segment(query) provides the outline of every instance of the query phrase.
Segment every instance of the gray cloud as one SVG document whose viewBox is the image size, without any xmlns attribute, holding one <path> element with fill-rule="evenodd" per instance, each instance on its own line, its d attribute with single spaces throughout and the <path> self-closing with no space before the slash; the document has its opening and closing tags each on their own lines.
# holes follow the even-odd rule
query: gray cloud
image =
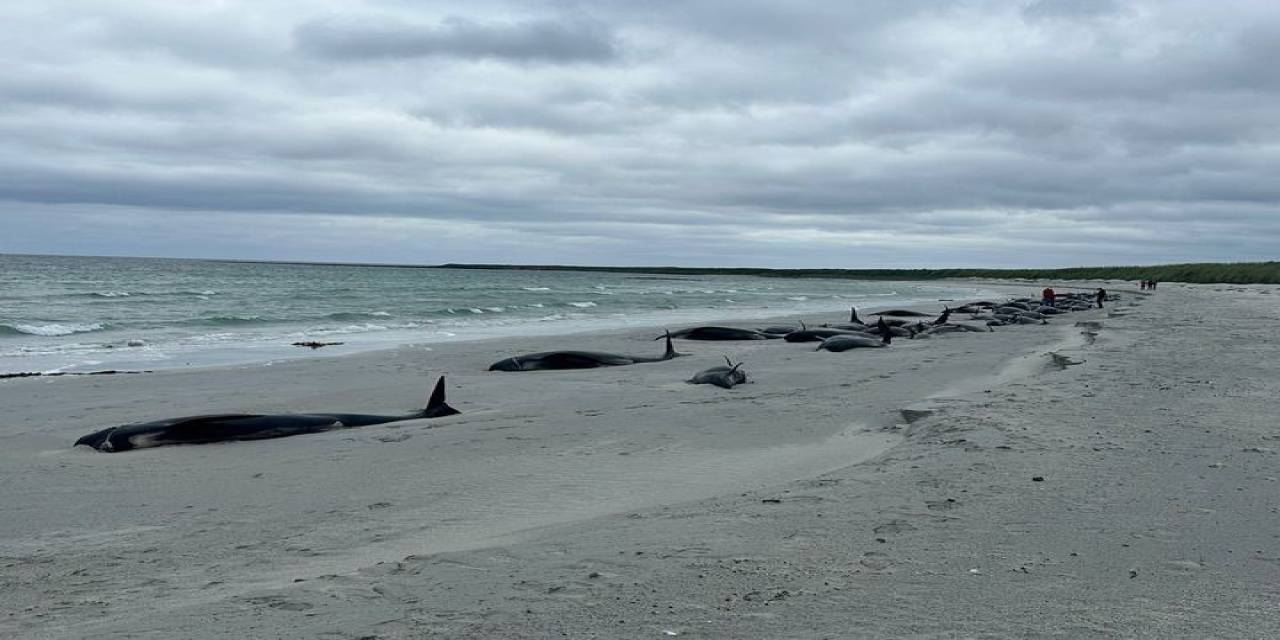
<svg viewBox="0 0 1280 640">
<path fill-rule="evenodd" d="M 330 19 L 303 24 L 294 33 L 300 49 L 328 58 L 358 60 L 441 56 L 465 58 L 489 58 L 518 61 L 559 62 L 607 62 L 617 57 L 617 51 L 607 30 L 596 24 L 540 20 L 511 23 L 478 23 L 462 17 L 449 17 L 437 24 L 406 24 L 398 22 L 358 20 L 353 25 L 347 20 Z"/>
<path fill-rule="evenodd" d="M 805 266 L 1057 265 L 1276 257 L 1280 115 L 1274 108 L 1280 80 L 1270 67 L 1280 39 L 1280 8 L 1264 2 L 1223 5 L 1148 0 L 939 3 L 886 1 L 858 3 L 692 2 L 470 3 L 396 1 L 181 4 L 155 2 L 50 2 L 0 7 L 0 65 L 0 251 L 119 253 L 401 262 L 470 261 Z"/>
</svg>

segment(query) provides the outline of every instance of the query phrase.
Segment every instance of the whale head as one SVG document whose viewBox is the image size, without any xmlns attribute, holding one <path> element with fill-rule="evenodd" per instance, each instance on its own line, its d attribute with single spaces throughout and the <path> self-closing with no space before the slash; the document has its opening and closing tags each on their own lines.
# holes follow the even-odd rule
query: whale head
<svg viewBox="0 0 1280 640">
<path fill-rule="evenodd" d="M 113 447 L 108 437 L 115 431 L 116 427 L 110 427 L 89 434 L 80 438 L 75 442 L 74 446 L 88 446 L 101 451 L 112 451 Z"/>
<path fill-rule="evenodd" d="M 523 371 L 524 368 L 518 357 L 510 357 L 494 363 L 489 367 L 488 371 Z"/>
</svg>

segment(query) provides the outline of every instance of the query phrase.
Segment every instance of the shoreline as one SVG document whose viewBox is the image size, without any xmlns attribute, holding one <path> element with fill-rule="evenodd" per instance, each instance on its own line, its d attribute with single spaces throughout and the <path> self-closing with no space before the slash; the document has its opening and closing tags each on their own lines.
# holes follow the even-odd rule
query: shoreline
<svg viewBox="0 0 1280 640">
<path fill-rule="evenodd" d="M 870 636 L 1111 637 L 1269 637 L 1278 575 L 1275 510 L 1250 508 L 1274 491 L 1266 403 L 1279 386 L 1274 343 L 1255 342 L 1280 315 L 1280 297 L 1250 289 L 1171 287 L 1150 298 L 1129 291 L 1111 308 L 1074 313 L 1051 324 L 896 343 L 890 348 L 831 354 L 797 344 L 676 342 L 689 356 L 667 362 L 583 371 L 512 373 L 482 371 L 488 363 L 513 353 L 562 348 L 657 353 L 649 331 L 621 330 L 533 340 L 499 339 L 331 359 L 43 384 L 35 380 L 0 386 L 8 416 L 0 424 L 0 462 L 14 474 L 3 500 L 12 517 L 0 530 L 0 558 L 9 569 L 1 630 L 37 637 L 313 637 L 323 631 L 358 637 L 844 637 L 854 628 Z M 449 400 L 463 415 L 272 440 L 103 454 L 67 446 L 92 426 L 199 411 L 402 410 L 420 401 L 437 373 L 447 373 Z M 751 383 L 727 390 L 682 381 L 724 355 L 744 361 Z M 1222 313 L 1240 320 L 1224 335 L 1211 321 Z M 1055 366 L 1047 350 L 1080 364 Z"/>
<path fill-rule="evenodd" d="M 146 370 L 150 372 L 264 365 L 297 360 L 388 352 L 398 349 L 519 338 L 538 338 L 667 327 L 685 324 L 711 323 L 764 322 L 807 314 L 837 313 L 843 306 L 792 304 L 804 308 L 800 311 L 772 308 L 675 310 L 664 314 L 651 313 L 635 317 L 600 316 L 546 323 L 534 322 L 502 326 L 440 327 L 427 331 L 425 327 L 411 330 L 395 329 L 384 332 L 344 333 L 312 333 L 296 332 L 269 342 L 256 340 L 186 353 L 177 350 L 161 360 L 148 356 L 153 346 L 122 347 L 97 353 L 94 359 L 48 368 L 38 367 L 0 372 L 4 374 L 38 372 L 46 375 L 57 372 L 82 373 L 94 370 Z M 840 305 L 861 306 L 868 309 L 892 305 L 921 306 L 933 301 L 904 296 L 892 298 L 885 302 L 875 299 L 838 301 Z M 996 293 L 1001 288 L 1017 288 L 1013 285 L 992 282 L 979 285 L 957 280 L 956 286 L 975 289 L 975 295 Z M 343 344 L 312 350 L 295 346 L 291 342 L 312 339 L 336 340 Z M 930 282 L 904 282 L 911 286 L 950 288 Z M 7 358 L 20 363 L 22 358 Z"/>
</svg>

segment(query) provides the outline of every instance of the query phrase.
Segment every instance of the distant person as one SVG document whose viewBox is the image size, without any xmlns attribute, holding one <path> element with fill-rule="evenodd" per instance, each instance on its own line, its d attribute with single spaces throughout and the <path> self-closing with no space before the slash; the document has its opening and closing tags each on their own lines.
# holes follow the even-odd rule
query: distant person
<svg viewBox="0 0 1280 640">
<path fill-rule="evenodd" d="M 1049 307 L 1055 306 L 1056 295 L 1054 290 L 1047 286 L 1042 292 L 1042 304 Z"/>
<path fill-rule="evenodd" d="M 1156 284 L 1157 284 L 1155 280 L 1152 280 L 1148 281 L 1148 288 L 1153 290 L 1156 288 Z"/>
<path fill-rule="evenodd" d="M 1098 288 L 1095 297 L 1098 308 L 1103 308 L 1103 303 L 1107 296 L 1107 291 L 1103 288 Z"/>
<path fill-rule="evenodd" d="M 1140 289 L 1142 290 L 1146 290 L 1147 288 L 1147 283 L 1148 281 L 1144 279 L 1145 280 L 1140 280 Z"/>
</svg>

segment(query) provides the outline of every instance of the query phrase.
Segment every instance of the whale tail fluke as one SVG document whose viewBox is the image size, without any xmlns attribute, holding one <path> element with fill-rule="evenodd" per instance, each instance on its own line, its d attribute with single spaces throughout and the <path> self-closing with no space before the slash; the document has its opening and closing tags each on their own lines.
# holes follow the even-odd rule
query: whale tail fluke
<svg viewBox="0 0 1280 640">
<path fill-rule="evenodd" d="M 438 380 L 432 392 L 427 405 L 422 413 L 424 417 L 432 418 L 460 414 L 461 412 L 448 405 L 445 398 L 445 379 L 442 375 Z"/>
</svg>

